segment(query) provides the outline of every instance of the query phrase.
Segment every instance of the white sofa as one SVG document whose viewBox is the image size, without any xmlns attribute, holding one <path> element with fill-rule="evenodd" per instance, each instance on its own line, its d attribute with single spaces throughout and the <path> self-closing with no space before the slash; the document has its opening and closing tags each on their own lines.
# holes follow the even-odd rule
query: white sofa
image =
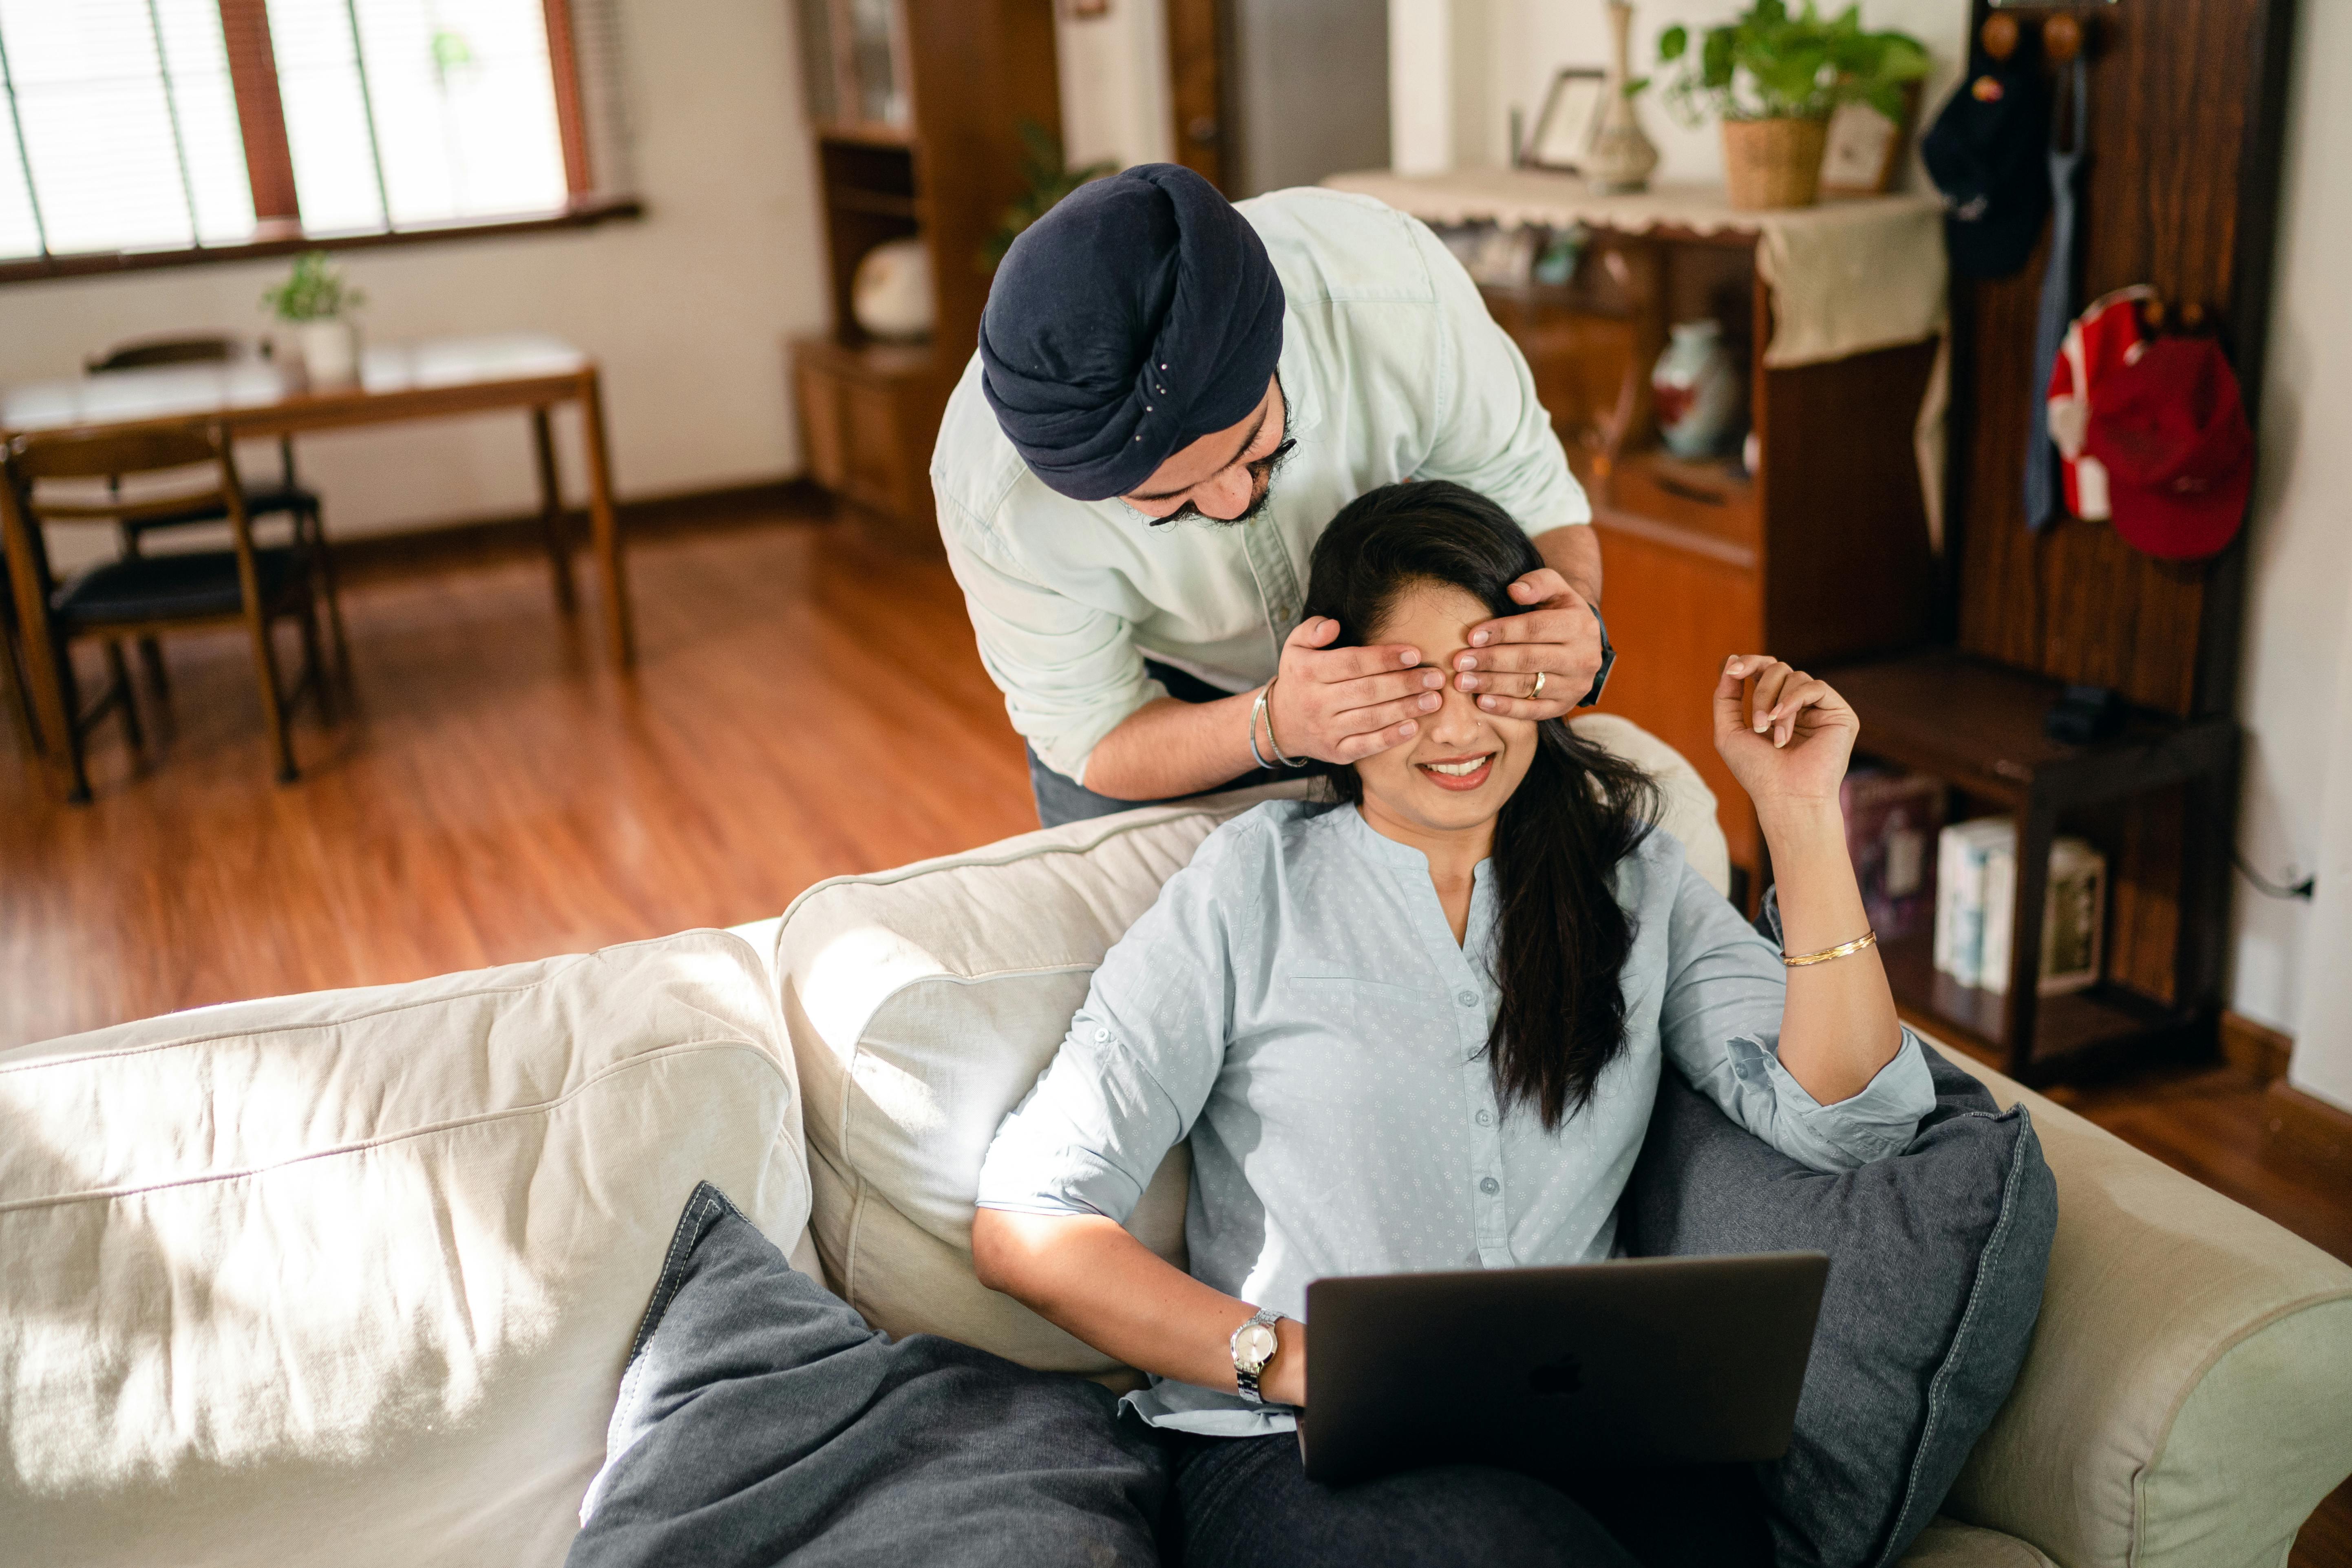
<svg viewBox="0 0 2352 1568">
<path fill-rule="evenodd" d="M 1051 1052 L 1095 963 L 1213 826 L 1247 800 L 1142 810 L 807 891 L 781 920 L 400 986 L 212 1007 L 0 1055 L 0 1555 L 31 1563 L 556 1564 L 572 1534 L 637 1321 L 686 1194 L 706 1178 L 883 1328 L 945 1332 L 1034 1363 L 1118 1378 L 1121 1370 L 971 1279 L 967 1248 L 971 1192 L 987 1134 Z M 1978 1069 L 2000 1099 L 2031 1103 L 2063 1205 L 2042 1320 L 2018 1388 L 1906 1564 L 2186 1568 L 2283 1563 L 2301 1519 L 2352 1467 L 2352 1269 L 1998 1075 Z M 1621 720 L 1581 723 L 1657 773 L 1696 864 L 1724 875 L 1709 797 L 1683 760 Z M 1133 1227 L 1163 1254 L 1181 1256 L 1182 1156 L 1165 1168 Z"/>
</svg>

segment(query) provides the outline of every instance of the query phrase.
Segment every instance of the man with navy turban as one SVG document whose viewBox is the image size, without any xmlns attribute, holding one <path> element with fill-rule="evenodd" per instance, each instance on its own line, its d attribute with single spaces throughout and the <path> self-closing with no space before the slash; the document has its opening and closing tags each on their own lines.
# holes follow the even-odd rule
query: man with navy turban
<svg viewBox="0 0 2352 1568">
<path fill-rule="evenodd" d="M 1269 763 L 1352 761 L 1412 741 L 1448 679 L 1507 717 L 1550 719 L 1598 696 L 1607 643 L 1597 608 L 1601 566 L 1589 511 L 1519 353 L 1487 314 L 1475 285 L 1423 224 L 1367 197 L 1303 187 L 1231 205 L 1197 174 L 1151 163 L 1080 187 L 1019 237 L 995 273 L 973 358 L 949 402 L 931 465 L 942 536 L 988 668 L 1027 744 L 1041 819 L 1048 825 L 1252 781 Z M 1441 649 L 1333 647 L 1336 622 L 1300 622 L 1301 585 L 1314 542 L 1337 510 L 1363 492 L 1400 479 L 1455 479 L 1496 500 L 1530 533 L 1549 565 L 1512 587 L 1524 612 L 1477 626 L 1450 671 L 1434 667 Z"/>
</svg>

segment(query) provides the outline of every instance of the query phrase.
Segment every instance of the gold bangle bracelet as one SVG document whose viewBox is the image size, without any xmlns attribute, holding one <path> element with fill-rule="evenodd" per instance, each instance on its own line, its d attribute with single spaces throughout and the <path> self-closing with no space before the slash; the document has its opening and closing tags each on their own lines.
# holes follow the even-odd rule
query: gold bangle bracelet
<svg viewBox="0 0 2352 1568">
<path fill-rule="evenodd" d="M 1783 964 L 1790 967 L 1811 965 L 1850 955 L 1874 946 L 1877 941 L 1874 928 L 1860 938 L 1831 948 L 1810 953 L 1793 956 L 1783 954 Z"/>
</svg>

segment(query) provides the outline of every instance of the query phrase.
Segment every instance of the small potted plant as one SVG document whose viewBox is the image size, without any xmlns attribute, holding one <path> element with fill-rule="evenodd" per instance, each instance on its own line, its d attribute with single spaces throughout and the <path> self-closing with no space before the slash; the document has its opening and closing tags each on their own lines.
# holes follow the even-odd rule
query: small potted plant
<svg viewBox="0 0 2352 1568">
<path fill-rule="evenodd" d="M 358 380 L 359 358 L 358 327 L 349 313 L 365 303 L 365 294 L 349 285 L 323 250 L 313 250 L 299 256 L 286 282 L 265 291 L 262 302 L 291 328 L 306 374 L 313 385 L 348 384 Z"/>
<path fill-rule="evenodd" d="M 1733 206 L 1752 209 L 1810 205 L 1816 198 L 1829 118 L 1844 102 L 1863 100 L 1898 123 L 1903 120 L 1905 87 L 1927 74 L 1928 58 L 1920 40 L 1899 31 L 1864 32 L 1856 5 L 1825 19 L 1809 0 L 1793 15 L 1784 0 L 1759 0 L 1727 24 L 1706 29 L 1694 51 L 1688 29 L 1677 24 L 1662 33 L 1657 49 L 1662 65 L 1674 68 L 1664 89 L 1669 110 L 1685 124 L 1697 125 L 1711 112 L 1722 122 L 1727 193 Z"/>
</svg>

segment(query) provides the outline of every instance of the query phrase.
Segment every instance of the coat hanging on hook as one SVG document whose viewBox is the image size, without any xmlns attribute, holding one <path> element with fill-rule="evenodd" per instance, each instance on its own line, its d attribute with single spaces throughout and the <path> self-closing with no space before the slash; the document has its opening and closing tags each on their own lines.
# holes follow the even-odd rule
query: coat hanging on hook
<svg viewBox="0 0 2352 1568">
<path fill-rule="evenodd" d="M 1945 203 L 1947 244 L 1952 268 L 1961 276 L 1990 278 L 2011 275 L 2026 264 L 2048 210 L 2050 189 L 2046 168 L 2049 104 L 2034 50 L 2022 47 L 2015 18 L 1999 15 L 1989 23 L 1968 77 L 1947 101 L 1922 142 L 1921 156 Z"/>
</svg>

